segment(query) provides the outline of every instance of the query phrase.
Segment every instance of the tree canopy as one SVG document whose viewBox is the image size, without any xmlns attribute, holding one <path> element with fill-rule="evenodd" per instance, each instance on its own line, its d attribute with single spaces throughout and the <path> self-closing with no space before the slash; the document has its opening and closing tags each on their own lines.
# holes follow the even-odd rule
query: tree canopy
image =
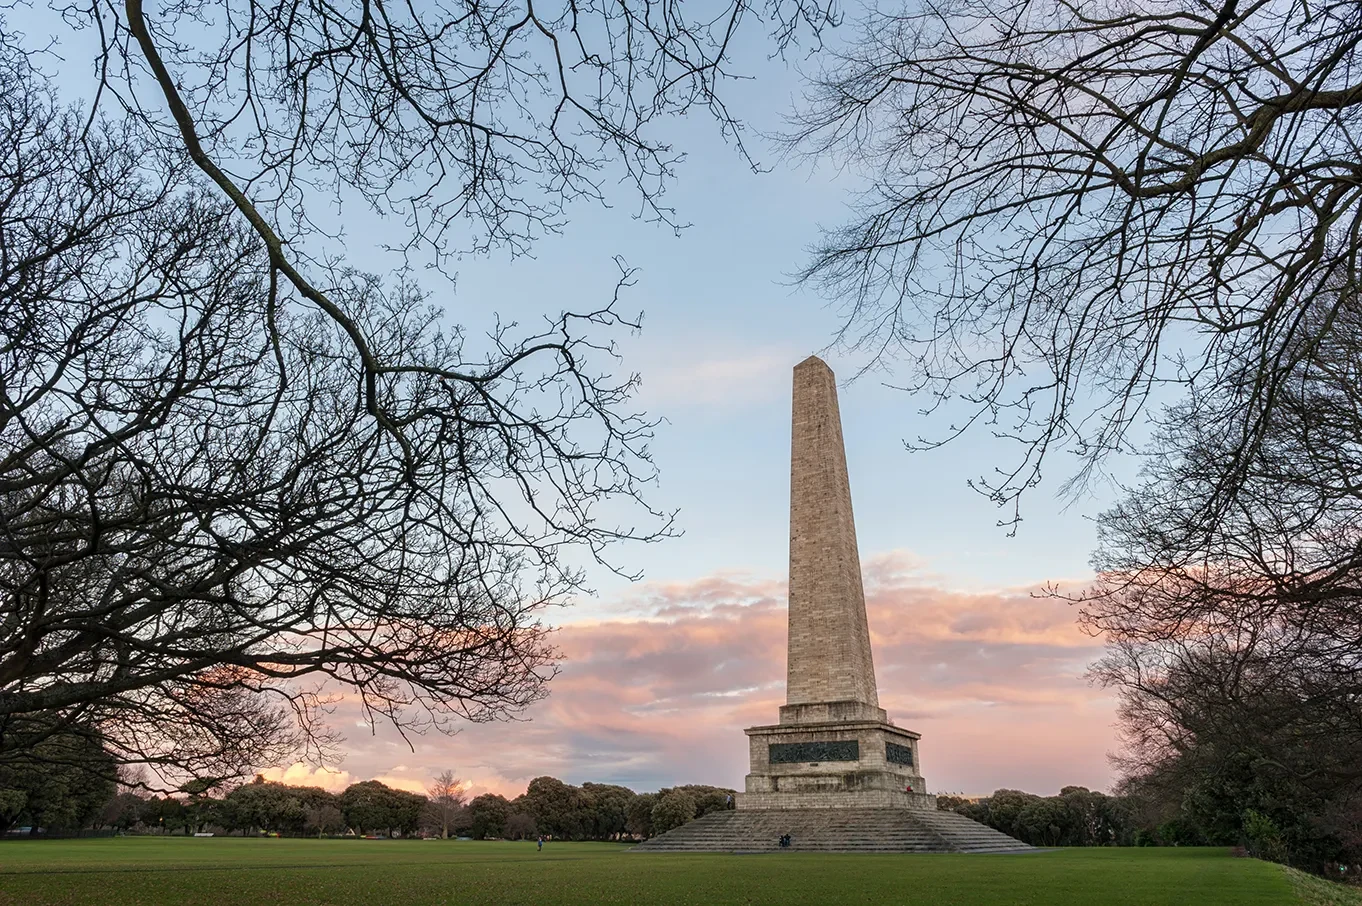
<svg viewBox="0 0 1362 906">
<path fill-rule="evenodd" d="M 1079 481 L 1111 451 L 1126 450 L 1151 401 L 1234 380 L 1245 417 L 1223 424 L 1229 456 L 1221 465 L 1220 498 L 1234 493 L 1242 458 L 1251 454 L 1283 389 L 1357 287 L 1362 215 L 1356 167 L 1362 88 L 1356 57 L 1362 13 L 1356 3 L 1163 1 L 1147 3 L 986 0 L 871 7 L 859 36 L 821 66 L 789 137 L 797 149 L 840 166 L 860 167 L 867 181 L 845 225 L 828 231 L 803 276 L 826 290 L 846 318 L 841 340 L 862 349 L 932 409 L 946 404 L 952 427 L 920 443 L 935 443 L 976 425 L 1022 444 L 1021 456 L 979 484 L 1005 506 L 1040 479 L 1043 461 L 1060 448 L 1079 454 Z M 1319 299 L 1318 317 L 1304 314 Z"/>
<path fill-rule="evenodd" d="M 82 829 L 98 817 L 114 794 L 114 784 L 108 777 L 113 771 L 113 760 L 103 749 L 99 735 L 87 727 L 76 726 L 35 734 L 21 750 L 0 761 L 0 833 L 23 819 L 49 830 L 73 831 Z"/>
<path fill-rule="evenodd" d="M 1350 303 L 1331 315 L 1335 322 L 1283 389 L 1252 455 L 1244 458 L 1237 494 L 1206 519 L 1233 436 L 1203 413 L 1233 415 L 1237 393 L 1233 385 L 1176 408 L 1138 487 L 1100 520 L 1099 581 L 1078 599 L 1086 626 L 1109 641 L 1106 655 L 1093 672 L 1122 695 L 1121 721 L 1128 745 L 1124 765 L 1132 781 L 1167 798 L 1188 801 L 1221 838 L 1272 825 L 1278 834 L 1277 857 L 1316 867 L 1324 857 L 1349 860 L 1362 850 L 1357 820 L 1362 793 L 1358 756 L 1362 749 L 1362 689 L 1359 533 L 1362 515 L 1355 478 L 1362 463 L 1362 408 L 1356 394 L 1362 372 L 1362 314 Z"/>
</svg>

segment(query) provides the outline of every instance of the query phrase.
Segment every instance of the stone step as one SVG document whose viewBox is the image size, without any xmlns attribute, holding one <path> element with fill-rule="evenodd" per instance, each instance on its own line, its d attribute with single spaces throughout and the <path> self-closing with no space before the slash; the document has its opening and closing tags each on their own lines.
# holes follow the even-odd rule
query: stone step
<svg viewBox="0 0 1362 906">
<path fill-rule="evenodd" d="M 739 810 L 715 812 L 633 847 L 634 852 L 779 852 L 778 837 L 790 833 L 793 842 L 788 851 L 853 852 L 927 852 L 988 853 L 1033 851 L 1032 847 L 998 831 L 952 812 L 902 808 L 858 808 L 846 809 Z"/>
</svg>

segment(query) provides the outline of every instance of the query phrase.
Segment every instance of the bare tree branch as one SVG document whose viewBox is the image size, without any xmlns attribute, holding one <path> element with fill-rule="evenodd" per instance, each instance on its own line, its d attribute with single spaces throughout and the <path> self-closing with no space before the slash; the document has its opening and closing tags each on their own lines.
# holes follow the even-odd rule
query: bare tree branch
<svg viewBox="0 0 1362 906">
<path fill-rule="evenodd" d="M 846 317 L 840 342 L 872 353 L 872 366 L 902 367 L 904 387 L 927 395 L 929 411 L 957 399 L 967 418 L 1023 445 L 1020 459 L 979 485 L 1016 518 L 1018 498 L 1038 481 L 1048 453 L 1067 448 L 1080 456 L 1079 485 L 1109 452 L 1125 449 L 1150 400 L 1199 382 L 1208 388 L 1253 362 L 1254 380 L 1244 402 L 1256 416 L 1240 423 L 1219 496 L 1233 495 L 1240 455 L 1251 456 L 1281 388 L 1331 323 L 1328 317 L 1303 320 L 1302 308 L 1326 286 L 1356 286 L 1362 221 L 1359 119 L 1362 115 L 1362 10 L 1355 4 L 1277 0 L 1216 4 L 1175 0 L 1140 5 L 1031 0 L 929 4 L 871 12 L 860 39 L 818 77 L 789 139 L 802 152 L 861 168 L 869 181 L 845 226 L 827 233 L 803 276 L 826 291 Z"/>
</svg>

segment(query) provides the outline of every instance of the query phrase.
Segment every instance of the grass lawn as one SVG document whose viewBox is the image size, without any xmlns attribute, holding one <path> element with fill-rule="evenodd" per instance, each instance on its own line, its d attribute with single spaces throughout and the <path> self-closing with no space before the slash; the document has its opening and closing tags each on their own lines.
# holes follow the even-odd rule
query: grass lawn
<svg viewBox="0 0 1362 906">
<path fill-rule="evenodd" d="M 327 841 L 268 839 L 125 838 L 69 841 L 0 841 L 0 904 L 83 906 L 305 906 L 309 904 L 419 906 L 428 904 L 556 906 L 610 904 L 725 906 L 729 904 L 893 904 L 897 906 L 1127 904 L 1131 906 L 1322 903 L 1276 865 L 1233 857 L 1221 849 L 1075 849 L 1023 855 L 832 855 L 785 853 L 752 856 L 633 854 L 609 844 L 550 843 L 538 854 L 532 844 L 422 841 Z"/>
</svg>

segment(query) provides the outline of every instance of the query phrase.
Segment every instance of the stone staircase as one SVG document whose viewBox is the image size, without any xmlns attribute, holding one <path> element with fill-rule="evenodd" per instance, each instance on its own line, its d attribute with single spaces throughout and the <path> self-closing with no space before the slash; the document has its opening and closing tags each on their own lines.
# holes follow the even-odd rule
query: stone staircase
<svg viewBox="0 0 1362 906">
<path fill-rule="evenodd" d="M 717 852 L 740 853 L 776 852 L 1011 853 L 1034 851 L 1032 847 L 998 831 L 953 812 L 895 808 L 856 808 L 848 809 L 734 810 L 715 812 L 639 844 L 631 852 Z M 792 835 L 791 848 L 782 851 L 777 842 L 782 834 Z"/>
</svg>

